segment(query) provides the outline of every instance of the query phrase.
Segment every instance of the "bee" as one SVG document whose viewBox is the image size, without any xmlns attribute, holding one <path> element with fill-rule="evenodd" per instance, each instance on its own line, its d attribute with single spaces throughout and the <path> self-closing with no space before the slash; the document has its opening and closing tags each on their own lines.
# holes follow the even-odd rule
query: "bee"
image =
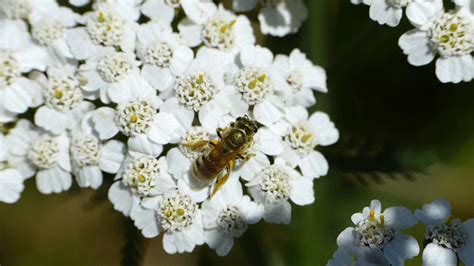
<svg viewBox="0 0 474 266">
<path fill-rule="evenodd" d="M 202 155 L 195 160 L 192 167 L 192 172 L 194 180 L 202 186 L 208 186 L 217 181 L 212 192 L 211 197 L 224 185 L 232 171 L 234 166 L 235 160 L 240 159 L 245 160 L 249 160 L 252 155 L 248 153 L 249 149 L 253 146 L 253 138 L 259 128 L 259 124 L 247 116 L 243 116 L 238 118 L 226 128 L 217 130 L 219 140 L 212 140 L 205 143 L 190 144 L 195 148 L 199 146 L 208 144 L 210 148 L 205 151 Z"/>
</svg>

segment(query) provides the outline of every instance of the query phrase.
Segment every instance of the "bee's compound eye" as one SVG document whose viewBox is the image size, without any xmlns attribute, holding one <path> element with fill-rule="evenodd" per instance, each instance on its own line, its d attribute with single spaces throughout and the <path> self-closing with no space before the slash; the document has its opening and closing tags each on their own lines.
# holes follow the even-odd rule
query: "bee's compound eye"
<svg viewBox="0 0 474 266">
<path fill-rule="evenodd" d="M 246 142 L 247 138 L 245 133 L 241 130 L 233 130 L 229 133 L 228 138 L 228 144 L 233 148 L 239 148 L 243 146 Z"/>
</svg>

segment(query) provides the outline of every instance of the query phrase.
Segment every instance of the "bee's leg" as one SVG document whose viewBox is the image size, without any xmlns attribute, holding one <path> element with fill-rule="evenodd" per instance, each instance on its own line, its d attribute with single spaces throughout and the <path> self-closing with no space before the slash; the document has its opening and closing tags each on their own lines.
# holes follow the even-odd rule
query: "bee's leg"
<svg viewBox="0 0 474 266">
<path fill-rule="evenodd" d="M 222 139 L 222 132 L 225 130 L 221 128 L 217 128 L 216 132 L 219 138 Z"/>
<path fill-rule="evenodd" d="M 208 140 L 210 141 L 204 140 L 200 140 L 202 141 L 197 141 L 193 143 L 187 144 L 185 144 L 183 145 L 191 149 L 198 149 L 202 148 L 207 145 L 209 145 L 215 147 L 217 144 L 217 140 Z"/>
<path fill-rule="evenodd" d="M 212 140 L 208 141 L 208 144 L 212 146 L 212 147 L 216 147 L 218 143 L 218 140 Z"/>
<path fill-rule="evenodd" d="M 232 159 L 228 164 L 226 168 L 226 173 L 222 177 L 218 178 L 215 185 L 213 190 L 211 194 L 211 197 L 226 183 L 234 167 L 234 162 Z"/>
<path fill-rule="evenodd" d="M 247 155 L 238 154 L 237 157 L 238 158 L 241 160 L 248 161 L 254 157 L 256 155 L 254 154 L 245 154 Z"/>
</svg>

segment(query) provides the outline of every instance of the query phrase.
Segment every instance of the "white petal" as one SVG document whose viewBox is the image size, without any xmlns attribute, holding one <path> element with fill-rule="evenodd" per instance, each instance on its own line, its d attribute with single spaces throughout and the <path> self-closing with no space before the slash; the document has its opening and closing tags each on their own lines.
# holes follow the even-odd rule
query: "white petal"
<svg viewBox="0 0 474 266">
<path fill-rule="evenodd" d="M 449 202 L 443 199 L 438 199 L 428 204 L 424 204 L 422 210 L 415 210 L 415 216 L 422 222 L 428 225 L 432 224 L 436 224 L 444 222 L 448 219 L 451 214 L 451 207 Z"/>
<path fill-rule="evenodd" d="M 393 27 L 398 25 L 401 19 L 403 12 L 401 8 L 392 7 L 389 3 L 384 0 L 372 0 L 372 3 L 370 7 L 370 18 L 375 21 L 382 25 L 386 24 L 389 26 Z"/>
<path fill-rule="evenodd" d="M 36 112 L 34 118 L 35 124 L 40 127 L 41 127 L 55 135 L 62 134 L 66 129 L 71 127 L 71 121 L 68 116 L 63 113 L 50 108 L 45 106 L 41 106 Z"/>
<path fill-rule="evenodd" d="M 249 66 L 266 69 L 266 68 L 270 67 L 273 61 L 273 55 L 271 51 L 269 49 L 258 46 L 248 45 L 243 47 L 241 51 L 240 58 L 241 61 L 244 66 Z"/>
<path fill-rule="evenodd" d="M 227 255 L 230 251 L 232 247 L 234 242 L 233 237 L 218 230 L 211 230 L 209 231 L 205 231 L 204 234 L 204 239 L 206 243 L 207 244 L 212 248 L 216 250 L 216 251 L 219 256 L 223 256 Z"/>
<path fill-rule="evenodd" d="M 187 45 L 191 47 L 195 47 L 199 45 L 202 41 L 201 36 L 202 26 L 200 25 L 195 24 L 190 20 L 185 18 L 178 24 L 178 28 L 180 33 L 180 35 L 185 43 Z"/>
<path fill-rule="evenodd" d="M 170 68 L 174 75 L 178 76 L 184 73 L 185 71 L 191 63 L 194 57 L 194 53 L 193 52 L 189 47 L 184 46 L 180 46 L 175 49 L 173 53 L 173 57 L 170 63 Z"/>
<path fill-rule="evenodd" d="M 399 229 L 407 229 L 413 226 L 418 222 L 416 218 L 409 209 L 408 209 L 404 207 L 391 207 L 386 209 L 383 213 L 384 213 L 385 219 L 386 224 L 392 228 Z"/>
<path fill-rule="evenodd" d="M 111 140 L 104 145 L 101 150 L 101 155 L 100 159 L 99 164 L 100 169 L 108 173 L 117 173 L 125 157 L 126 147 L 122 142 L 115 140 Z"/>
<path fill-rule="evenodd" d="M 173 175 L 178 177 L 184 175 L 182 174 L 190 170 L 191 168 L 192 163 L 190 159 L 185 156 L 179 149 L 180 148 L 172 148 L 167 154 L 166 156 L 169 168 L 169 172 Z"/>
<path fill-rule="evenodd" d="M 437 0 L 431 1 L 424 1 L 416 0 L 409 3 L 407 7 L 406 12 L 407 16 L 411 23 L 416 26 L 420 26 L 426 23 L 441 10 L 443 9 L 443 5 L 442 1 Z"/>
<path fill-rule="evenodd" d="M 158 236 L 160 229 L 157 218 L 155 214 L 155 210 L 146 209 L 140 206 L 138 206 L 131 211 L 130 216 L 134 221 L 135 226 L 141 231 L 144 237 L 148 238 L 152 238 Z"/>
<path fill-rule="evenodd" d="M 415 66 L 420 66 L 425 65 L 434 60 L 435 54 L 433 50 L 430 45 L 429 37 L 427 32 L 416 29 L 407 32 L 400 37 L 399 41 L 399 45 L 402 49 L 404 54 L 408 55 L 408 62 Z"/>
<path fill-rule="evenodd" d="M 135 202 L 132 194 L 129 188 L 128 188 L 120 181 L 118 181 L 111 185 L 111 186 L 108 193 L 108 197 L 111 202 L 112 203 L 115 210 L 119 211 L 125 215 L 125 216 L 129 216 L 130 212 L 132 208 L 137 206 L 133 206 Z"/>
<path fill-rule="evenodd" d="M 0 170 L 0 201 L 7 203 L 14 203 L 19 200 L 21 192 L 24 190 L 24 186 L 23 181 L 24 179 L 18 171 L 14 169 L 7 169 L 5 170 Z"/>
<path fill-rule="evenodd" d="M 147 64 L 143 66 L 142 71 L 142 75 L 145 80 L 150 83 L 154 90 L 155 89 L 159 91 L 165 91 L 171 89 L 174 84 L 175 80 L 175 78 L 169 69 L 165 68 L 160 68 L 156 66 Z"/>
<path fill-rule="evenodd" d="M 433 243 L 429 243 L 425 248 L 423 252 L 423 266 L 457 266 L 457 258 L 455 253 L 451 249 L 445 248 Z"/>
<path fill-rule="evenodd" d="M 298 205 L 303 206 L 308 205 L 314 203 L 315 197 L 314 198 L 313 182 L 310 178 L 300 177 L 295 179 L 292 183 L 292 189 L 290 193 L 290 197 L 293 202 Z"/>
<path fill-rule="evenodd" d="M 116 124 L 114 118 L 115 120 L 115 110 L 109 107 L 101 107 L 94 111 L 92 116 L 92 120 L 94 125 L 94 129 L 96 130 L 99 135 L 100 139 L 109 139 L 116 135 L 120 131 Z"/>
<path fill-rule="evenodd" d="M 393 265 L 404 265 L 405 260 L 411 259 L 418 255 L 420 251 L 419 244 L 414 237 L 401 234 L 397 234 L 384 248 L 383 252 L 388 261 Z"/>
<path fill-rule="evenodd" d="M 95 166 L 88 166 L 81 168 L 78 172 L 78 176 L 76 176 L 77 180 L 79 186 L 83 188 L 90 187 L 94 189 L 95 189 L 99 188 L 102 184 L 103 180 L 103 176 L 101 171 L 99 167 Z"/>
<path fill-rule="evenodd" d="M 250 200 L 252 199 L 246 195 L 245 195 L 239 205 L 243 216 L 247 224 L 255 224 L 259 222 L 263 217 L 265 212 L 264 206 L 262 204 L 258 204 Z"/>
<path fill-rule="evenodd" d="M 322 154 L 316 151 L 312 151 L 307 155 L 302 158 L 299 164 L 300 168 L 302 172 L 303 176 L 310 178 L 319 178 L 319 177 L 327 175 L 329 168 L 328 162 L 327 161 Z"/>
<path fill-rule="evenodd" d="M 211 2 L 213 1 L 205 1 L 185 0 L 181 0 L 181 5 L 186 15 L 193 21 L 199 24 L 202 24 L 209 19 L 210 16 L 216 12 L 217 8 L 214 3 Z"/>
<path fill-rule="evenodd" d="M 268 157 L 262 153 L 259 152 L 253 157 L 249 160 L 244 162 L 239 166 L 236 168 L 235 172 L 243 179 L 247 181 L 251 180 L 265 168 L 270 165 L 270 163 Z"/>
<path fill-rule="evenodd" d="M 53 168 L 44 170 L 39 170 L 36 176 L 36 181 L 37 187 L 40 192 L 44 194 L 59 193 L 67 190 L 71 187 L 72 183 L 72 179 L 71 174 L 67 172 L 58 167 Z"/>
<path fill-rule="evenodd" d="M 328 115 L 322 112 L 316 112 L 312 115 L 308 121 L 310 124 L 313 131 L 317 138 L 318 144 L 323 146 L 327 146 L 333 144 L 339 140 L 339 131 L 335 127 L 334 123 L 330 119 Z"/>
<path fill-rule="evenodd" d="M 256 120 L 264 125 L 269 126 L 278 121 L 283 115 L 283 113 L 274 105 L 270 99 L 266 99 L 262 102 L 258 103 L 254 106 L 254 116 Z"/>
<path fill-rule="evenodd" d="M 162 145 L 151 142 L 147 135 L 141 134 L 140 135 L 134 136 L 129 138 L 127 143 L 128 145 L 130 155 L 131 154 L 138 154 L 156 156 L 160 155 L 163 149 Z"/>
<path fill-rule="evenodd" d="M 163 0 L 148 0 L 142 5 L 141 10 L 144 15 L 154 20 L 168 24 L 170 24 L 174 18 L 175 12 L 174 8 L 166 4 L 165 4 Z"/>
<path fill-rule="evenodd" d="M 273 203 L 275 204 L 269 203 L 265 204 L 265 210 L 264 219 L 266 222 L 278 224 L 289 224 L 291 220 L 291 207 L 290 203 L 286 201 L 283 201 L 279 203 Z"/>
<path fill-rule="evenodd" d="M 472 80 L 473 76 L 474 63 L 471 55 L 466 55 L 462 56 L 450 57 L 443 58 L 439 58 L 436 62 L 436 74 L 439 80 L 444 83 L 450 82 L 454 83 L 458 83 L 462 81 L 468 82 L 468 81 Z"/>
</svg>

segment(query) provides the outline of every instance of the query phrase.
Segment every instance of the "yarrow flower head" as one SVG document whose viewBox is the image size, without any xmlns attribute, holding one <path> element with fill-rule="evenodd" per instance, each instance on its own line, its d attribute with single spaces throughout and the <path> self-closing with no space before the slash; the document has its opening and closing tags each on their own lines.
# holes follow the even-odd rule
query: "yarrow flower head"
<svg viewBox="0 0 474 266">
<path fill-rule="evenodd" d="M 43 133 L 26 120 L 20 120 L 12 131 L 7 137 L 7 142 L 11 147 L 15 146 L 15 149 L 10 149 L 9 154 L 12 166 L 20 171 L 25 178 L 32 178 L 36 173 L 36 183 L 39 191 L 45 194 L 56 193 L 68 190 L 72 186 L 71 167 L 69 152 L 69 138 L 65 135 L 53 136 Z"/>
<path fill-rule="evenodd" d="M 255 178 L 246 184 L 250 193 L 257 203 L 263 204 L 265 212 L 263 217 L 266 222 L 289 224 L 291 220 L 291 206 L 288 200 L 290 199 L 296 204 L 302 206 L 310 204 L 314 202 L 314 196 L 313 183 L 311 179 L 302 176 L 294 169 L 286 165 L 285 160 L 277 159 L 274 164 L 270 165 L 262 170 Z"/>
<path fill-rule="evenodd" d="M 208 200 L 203 203 L 202 208 L 204 230 L 204 240 L 211 248 L 216 249 L 217 254 L 221 256 L 227 255 L 233 246 L 234 238 L 239 238 L 244 234 L 250 224 L 254 224 L 260 221 L 264 213 L 264 209 L 263 205 L 252 202 L 250 198 L 243 194 L 242 186 L 236 178 L 228 182 L 213 198 Z"/>
<path fill-rule="evenodd" d="M 427 244 L 423 252 L 423 265 L 457 265 L 458 259 L 466 265 L 474 264 L 474 257 L 472 252 L 474 248 L 474 242 L 473 238 L 474 232 L 474 219 L 469 219 L 463 223 L 459 219 L 455 219 L 448 223 L 448 219 L 451 215 L 451 206 L 445 199 L 438 199 L 428 204 L 424 205 L 422 210 L 416 210 L 415 215 L 422 223 L 426 225 L 425 241 Z"/>
<path fill-rule="evenodd" d="M 380 200 L 372 200 L 370 207 L 365 207 L 362 212 L 354 214 L 351 219 L 355 226 L 346 228 L 337 238 L 337 243 L 340 249 L 344 250 L 350 254 L 356 254 L 357 257 L 377 265 L 399 265 L 403 264 L 405 260 L 411 259 L 419 254 L 419 247 L 417 242 L 413 237 L 405 235 L 400 232 L 413 226 L 417 223 L 417 220 L 411 211 L 403 207 L 391 207 L 382 212 Z"/>
<path fill-rule="evenodd" d="M 192 252 L 196 246 L 206 244 L 222 256 L 230 253 L 235 239 L 242 237 L 251 225 L 261 221 L 289 224 L 291 217 L 291 202 L 298 205 L 308 205 L 314 202 L 313 178 L 325 175 L 328 167 L 324 157 L 314 150 L 321 145 L 330 145 L 338 139 L 338 131 L 327 117 L 317 112 L 315 122 L 307 115 L 294 121 L 287 113 L 288 108 L 310 108 L 316 103 L 312 90 L 327 92 L 325 72 L 297 49 L 289 55 L 275 55 L 268 49 L 258 44 L 251 18 L 259 19 L 262 33 L 281 36 L 297 32 L 308 15 L 302 0 L 268 0 L 234 1 L 235 12 L 210 0 L 68 0 L 69 4 L 54 0 L 0 0 L 0 108 L 0 201 L 11 204 L 19 200 L 26 179 L 34 177 L 39 191 L 45 194 L 58 193 L 71 189 L 74 179 L 80 188 L 98 189 L 109 182 L 108 197 L 114 209 L 131 219 L 143 236 L 150 238 L 163 234 L 163 247 L 167 253 Z M 257 16 L 249 17 L 240 12 L 260 7 Z M 108 174 L 114 174 L 116 179 L 107 182 Z M 295 158 L 284 157 L 286 152 L 293 154 Z"/>
<path fill-rule="evenodd" d="M 58 135 L 63 133 L 68 129 L 72 129 L 80 124 L 83 116 L 94 108 L 93 104 L 84 100 L 84 94 L 80 86 L 80 82 L 75 76 L 76 67 L 68 68 L 50 68 L 47 73 L 48 77 L 44 75 L 39 75 L 36 79 L 42 86 L 42 92 L 44 99 L 44 105 L 38 108 L 35 114 L 34 121 L 36 125 L 48 131 L 53 134 Z"/>
</svg>

